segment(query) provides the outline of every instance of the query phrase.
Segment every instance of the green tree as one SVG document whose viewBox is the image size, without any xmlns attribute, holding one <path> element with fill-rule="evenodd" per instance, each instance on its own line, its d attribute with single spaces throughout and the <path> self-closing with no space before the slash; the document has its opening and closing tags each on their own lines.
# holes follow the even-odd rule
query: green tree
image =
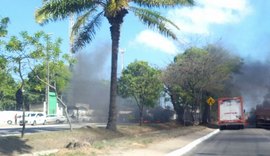
<svg viewBox="0 0 270 156">
<path fill-rule="evenodd" d="M 0 20 L 0 37 L 5 37 L 7 34 L 8 33 L 7 28 L 9 22 L 9 18 L 7 17 L 3 18 Z"/>
<path fill-rule="evenodd" d="M 207 98 L 211 95 L 215 96 L 219 93 L 224 91 L 225 89 L 226 82 L 231 80 L 233 74 L 240 66 L 241 62 L 240 58 L 235 56 L 231 54 L 226 50 L 218 46 L 210 45 L 205 48 L 195 48 L 195 47 L 187 49 L 183 54 L 176 56 L 173 63 L 169 65 L 167 69 L 163 73 L 163 80 L 170 96 L 176 112 L 178 116 L 178 121 L 183 123 L 184 121 L 183 115 L 186 108 L 188 107 L 192 109 L 192 113 L 199 109 L 201 113 L 204 107 L 203 120 L 210 114 L 206 112 L 210 109 L 205 102 Z"/>
<path fill-rule="evenodd" d="M 39 44 L 39 49 L 41 49 L 41 56 L 43 57 L 39 57 L 39 63 L 34 66 L 31 70 L 28 75 L 28 79 L 27 83 L 29 86 L 30 91 L 33 93 L 32 96 L 35 97 L 34 93 L 39 95 L 36 100 L 42 101 L 42 95 L 45 99 L 45 91 L 47 84 L 43 82 L 48 82 L 47 78 L 49 78 L 49 85 L 55 86 L 58 90 L 52 90 L 57 92 L 57 95 L 61 96 L 63 92 L 66 88 L 71 77 L 71 73 L 67 65 L 67 64 L 72 63 L 76 60 L 71 58 L 68 54 L 63 54 L 63 53 L 60 48 L 62 40 L 59 38 L 53 41 L 51 38 L 50 34 L 43 34 L 43 43 Z M 49 92 L 51 88 L 52 89 L 53 88 L 49 87 Z"/>
<path fill-rule="evenodd" d="M 31 70 L 28 75 L 29 80 L 27 82 L 29 89 L 30 93 L 27 100 L 34 102 L 35 98 L 41 99 L 41 97 L 36 93 L 43 94 L 47 102 L 47 94 L 44 94 L 44 89 L 49 89 L 45 92 L 54 91 L 56 95 L 58 101 L 64 108 L 64 112 L 68 120 L 70 126 L 70 130 L 72 130 L 72 126 L 69 119 L 67 112 L 67 108 L 66 104 L 62 101 L 62 95 L 64 91 L 68 86 L 70 81 L 71 76 L 71 72 L 67 64 L 72 64 L 77 61 L 72 57 L 67 54 L 62 54 L 60 47 L 62 39 L 58 38 L 54 41 L 52 41 L 50 34 L 46 34 L 41 31 L 42 35 L 41 37 L 43 42 L 35 44 L 40 53 L 31 54 L 32 57 L 36 59 L 35 62 L 39 61 L 35 65 Z"/>
<path fill-rule="evenodd" d="M 39 103 L 42 101 L 44 101 L 45 95 L 46 84 L 39 79 L 46 81 L 47 75 L 47 67 L 45 61 L 44 63 L 36 66 L 32 70 L 28 75 L 27 86 L 28 93 L 27 100 L 29 104 L 34 104 Z M 62 61 L 58 60 L 58 62 L 54 61 L 49 63 L 50 72 L 49 74 L 50 84 L 56 87 L 57 89 L 57 95 L 62 96 L 62 95 L 65 90 L 69 85 L 70 80 L 71 76 L 71 73 L 68 66 Z M 40 79 L 36 78 L 38 76 Z"/>
<path fill-rule="evenodd" d="M 123 72 L 121 77 L 119 81 L 118 90 L 120 95 L 124 97 L 130 97 L 134 98 L 138 106 L 139 110 L 140 121 L 140 125 L 142 125 L 143 119 L 143 112 L 145 107 L 154 107 L 157 103 L 158 99 L 160 98 L 161 92 L 163 89 L 163 85 L 161 80 L 160 79 L 160 75 L 162 73 L 158 70 L 149 66 L 147 62 L 141 61 L 136 61 L 133 63 L 129 64 L 125 70 Z"/>
<path fill-rule="evenodd" d="M 10 73 L 10 71 L 7 67 L 8 63 L 6 59 L 5 58 L 1 56 L 0 59 L 0 96 L 0 110 L 12 110 L 16 109 L 16 105 L 14 97 L 15 93 L 14 87 L 15 89 L 17 85 L 12 76 Z"/>
<path fill-rule="evenodd" d="M 77 20 L 73 28 L 73 33 L 76 37 L 73 50 L 75 51 L 79 48 L 84 46 L 93 40 L 96 33 L 96 29 L 100 27 L 102 18 L 105 17 L 108 21 L 110 25 L 111 38 L 112 42 L 111 77 L 110 97 L 109 116 L 107 125 L 107 129 L 116 130 L 116 111 L 117 77 L 117 64 L 119 47 L 120 33 L 120 27 L 123 22 L 124 18 L 129 12 L 133 12 L 143 23 L 152 28 L 158 29 L 161 33 L 174 39 L 177 39 L 176 35 L 173 33 L 169 27 L 169 25 L 178 28 L 173 22 L 166 18 L 162 16 L 159 12 L 150 10 L 152 8 L 157 8 L 164 7 L 164 8 L 177 6 L 184 5 L 192 5 L 194 0 L 171 0 L 169 1 L 159 0 L 94 0 L 80 1 L 74 0 L 43 0 L 43 6 L 36 11 L 36 21 L 42 24 L 50 21 L 50 20 L 54 21 L 64 19 L 75 13 L 80 15 Z"/>
<path fill-rule="evenodd" d="M 27 71 L 28 68 L 29 70 L 29 63 L 33 62 L 33 56 L 40 56 L 40 49 L 38 48 L 33 48 L 32 46 L 38 43 L 37 41 L 39 40 L 41 33 L 37 33 L 33 36 L 29 36 L 27 32 L 21 32 L 20 37 L 12 36 L 6 44 L 6 51 L 9 53 L 6 53 L 5 57 L 12 63 L 12 67 L 15 73 L 18 74 L 19 80 L 20 80 L 20 84 L 19 88 L 16 93 L 16 98 L 17 104 L 23 111 L 23 124 L 21 136 L 23 137 L 25 128 L 24 117 L 25 111 L 24 96 L 23 91 L 24 93 L 25 79 L 26 79 L 25 75 Z"/>
<path fill-rule="evenodd" d="M 232 83 L 234 74 L 238 74 L 243 64 L 243 60 L 240 57 L 236 56 L 226 49 L 218 45 L 210 45 L 212 44 L 208 45 L 203 49 L 206 49 L 209 53 L 209 58 L 207 61 L 211 62 L 207 64 L 206 65 L 205 69 L 207 69 L 204 75 L 205 80 L 206 84 L 202 86 L 203 88 L 202 96 L 204 104 L 202 104 L 202 110 L 203 114 L 202 118 L 202 122 L 205 123 L 209 122 L 211 120 L 210 115 L 215 113 L 211 113 L 212 112 L 216 112 L 217 115 L 217 105 L 212 106 L 211 112 L 209 107 L 211 107 L 207 104 L 205 104 L 205 102 L 209 96 L 218 97 L 227 97 L 231 96 L 236 97 L 234 96 L 239 96 L 239 92 L 237 93 L 233 87 Z M 212 115 L 211 115 L 211 117 L 218 118 Z"/>
<path fill-rule="evenodd" d="M 58 56 L 60 53 L 59 44 L 60 46 L 60 40 L 56 41 L 55 43 L 49 44 L 48 40 L 49 40 L 48 35 L 41 31 L 34 34 L 35 35 L 29 35 L 26 31 L 22 31 L 19 36 L 11 36 L 9 40 L 5 43 L 5 47 L 6 53 L 4 53 L 4 57 L 10 62 L 10 66 L 13 70 L 16 75 L 17 73 L 16 79 L 18 77 L 19 87 L 16 93 L 16 100 L 18 105 L 23 111 L 24 114 L 25 109 L 29 110 L 29 105 L 25 106 L 24 101 L 27 98 L 23 95 L 26 88 L 27 80 L 27 76 L 30 71 L 34 71 L 31 68 L 37 65 L 44 63 L 44 60 L 54 59 L 53 55 L 54 56 Z M 24 125 L 23 123 L 22 138 L 24 135 L 25 123 Z"/>
<path fill-rule="evenodd" d="M 3 110 L 16 109 L 16 106 L 14 97 L 15 93 L 14 88 L 16 87 L 16 83 L 12 77 L 10 73 L 10 71 L 7 66 L 8 66 L 8 62 L 6 58 L 3 57 L 2 53 L 1 51 L 0 62 L 0 80 L 1 78 L 0 85 L 0 110 Z M 6 17 L 0 20 L 0 38 L 6 37 L 6 36 L 8 32 L 7 27 L 8 27 L 9 19 L 10 18 Z M 4 41 L 0 40 L 0 46 L 2 46 L 4 45 Z"/>
</svg>

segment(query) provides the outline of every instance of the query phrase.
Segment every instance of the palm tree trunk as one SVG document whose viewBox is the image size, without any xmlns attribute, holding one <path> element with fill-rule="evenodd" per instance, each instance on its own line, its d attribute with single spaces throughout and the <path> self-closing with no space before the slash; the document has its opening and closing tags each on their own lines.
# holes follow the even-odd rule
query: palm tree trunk
<svg viewBox="0 0 270 156">
<path fill-rule="evenodd" d="M 120 32 L 120 28 L 123 21 L 124 16 L 128 13 L 126 9 L 122 9 L 124 10 L 119 11 L 116 16 L 110 17 L 112 16 L 107 17 L 108 20 L 111 25 L 110 30 L 111 34 L 112 46 L 111 68 L 111 75 L 110 92 L 110 96 L 109 113 L 107 126 L 106 128 L 110 130 L 116 131 L 117 130 L 116 126 L 117 112 L 116 105 L 117 85 L 117 72 L 118 52 L 119 48 Z"/>
<path fill-rule="evenodd" d="M 117 113 L 116 106 L 117 82 L 117 70 L 118 52 L 119 47 L 120 31 L 120 24 L 116 25 L 116 24 L 110 27 L 112 43 L 112 47 L 111 66 L 111 74 L 110 93 L 110 97 L 109 114 L 107 126 L 107 129 L 114 130 L 115 132 L 116 128 L 116 119 Z"/>
<path fill-rule="evenodd" d="M 109 114 L 107 126 L 107 129 L 114 130 L 116 130 L 116 119 L 117 113 L 116 106 L 117 82 L 117 70 L 118 52 L 119 45 L 120 31 L 120 24 L 118 25 L 113 25 L 110 27 L 112 42 L 112 47 L 111 66 L 111 74 L 110 93 L 110 97 Z"/>
</svg>

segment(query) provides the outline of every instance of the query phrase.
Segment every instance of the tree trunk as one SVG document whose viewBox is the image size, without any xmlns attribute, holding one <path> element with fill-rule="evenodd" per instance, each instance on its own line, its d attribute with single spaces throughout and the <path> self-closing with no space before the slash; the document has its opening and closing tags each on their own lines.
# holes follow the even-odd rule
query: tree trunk
<svg viewBox="0 0 270 156">
<path fill-rule="evenodd" d="M 22 119 L 23 124 L 22 125 L 21 138 L 23 138 L 25 133 L 25 108 L 24 101 L 22 101 L 22 108 L 23 112 Z M 23 91 L 22 93 L 22 98 L 23 96 Z M 22 86 L 21 89 L 22 91 Z M 24 99 L 24 98 L 23 97 L 23 99 Z"/>
<path fill-rule="evenodd" d="M 71 122 L 67 111 L 67 106 L 63 101 L 62 99 L 58 97 L 58 94 L 57 96 L 57 100 L 61 103 L 64 108 L 64 112 L 68 122 L 70 129 L 71 132 L 73 130 Z"/>
<path fill-rule="evenodd" d="M 140 113 L 139 111 L 140 115 L 139 113 L 140 117 L 140 124 L 138 125 L 142 126 L 143 120 L 143 104 L 141 108 L 139 108 Z"/>
<path fill-rule="evenodd" d="M 207 104 L 205 104 L 205 105 L 202 118 L 202 124 L 205 124 L 209 123 L 210 110 L 210 106 Z"/>
<path fill-rule="evenodd" d="M 171 100 L 175 111 L 177 115 L 177 121 L 182 124 L 184 124 L 184 117 L 183 119 L 184 112 L 184 108 L 181 106 L 180 105 L 178 101 L 179 96 L 178 98 L 178 96 L 174 94 L 170 94 Z"/>
<path fill-rule="evenodd" d="M 42 82 L 49 86 L 49 87 L 53 88 L 56 94 L 57 99 L 58 103 L 59 101 L 60 103 L 64 108 L 65 117 L 66 117 L 69 124 L 70 130 L 71 132 L 73 130 L 71 122 L 67 111 L 67 106 L 63 101 L 61 97 L 59 97 L 57 93 L 58 93 L 57 90 L 56 86 L 53 86 L 48 83 L 48 82 L 42 80 L 42 78 L 41 80 L 39 76 L 36 76 L 37 78 L 38 79 Z"/>
<path fill-rule="evenodd" d="M 20 79 L 21 79 L 21 85 L 19 89 L 19 92 L 22 92 L 18 94 L 22 94 L 19 96 L 21 96 L 20 98 L 22 99 L 18 100 L 21 102 L 22 106 L 23 113 L 22 118 L 23 125 L 22 128 L 21 135 L 22 139 L 24 137 L 25 129 L 25 110 L 24 95 L 23 93 L 24 89 L 23 91 L 24 87 L 24 83 L 25 85 L 22 73 L 22 72 L 21 68 L 22 70 L 21 61 L 23 60 L 19 60 L 18 62 L 19 68 L 18 70 Z"/>
<path fill-rule="evenodd" d="M 110 97 L 109 114 L 107 126 L 107 129 L 114 130 L 115 132 L 116 128 L 116 120 L 117 114 L 116 105 L 117 81 L 117 69 L 118 51 L 119 45 L 120 29 L 120 25 L 114 25 L 110 28 L 112 39 L 112 47 L 111 66 L 111 74 L 110 93 Z"/>
<path fill-rule="evenodd" d="M 126 9 L 122 9 L 115 15 L 117 16 L 110 17 L 112 16 L 107 17 L 108 20 L 111 25 L 110 30 L 111 34 L 112 46 L 111 68 L 111 74 L 110 93 L 109 113 L 107 127 L 107 129 L 115 131 L 117 130 L 116 126 L 117 112 L 116 105 L 117 85 L 117 68 L 118 54 L 120 35 L 120 28 L 123 21 L 124 16 L 128 13 Z"/>
</svg>

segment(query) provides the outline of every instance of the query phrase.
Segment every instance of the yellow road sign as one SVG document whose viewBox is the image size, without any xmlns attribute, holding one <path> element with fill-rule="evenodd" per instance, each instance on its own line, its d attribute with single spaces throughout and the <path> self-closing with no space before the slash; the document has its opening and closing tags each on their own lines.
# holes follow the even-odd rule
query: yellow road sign
<svg viewBox="0 0 270 156">
<path fill-rule="evenodd" d="M 207 102 L 210 106 L 214 104 L 215 102 L 215 100 L 211 97 L 210 96 L 207 100 Z"/>
</svg>

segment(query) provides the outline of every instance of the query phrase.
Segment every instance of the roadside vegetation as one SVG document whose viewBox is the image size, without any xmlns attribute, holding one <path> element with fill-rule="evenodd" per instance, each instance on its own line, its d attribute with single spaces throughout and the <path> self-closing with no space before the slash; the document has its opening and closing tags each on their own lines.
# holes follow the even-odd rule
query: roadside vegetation
<svg viewBox="0 0 270 156">
<path fill-rule="evenodd" d="M 180 136 L 190 134 L 205 129 L 205 127 L 200 126 L 188 127 L 184 127 L 174 122 L 159 124 L 146 124 L 142 126 L 136 125 L 120 125 L 118 128 L 118 132 L 109 131 L 104 128 L 100 128 L 87 126 L 79 129 L 75 129 L 71 132 L 69 131 L 40 133 L 28 135 L 26 134 L 24 138 L 16 137 L 18 136 L 2 137 L 0 139 L 0 155 L 14 155 L 38 152 L 57 149 L 57 153 L 50 154 L 50 156 L 80 155 L 107 155 L 112 152 L 117 150 L 121 151 L 125 151 L 130 149 L 145 148 L 149 145 L 153 143 L 159 142 Z"/>
<path fill-rule="evenodd" d="M 200 122 L 205 124 L 210 122 L 212 118 L 216 118 L 216 115 L 212 116 L 210 115 L 210 106 L 206 102 L 209 97 L 213 97 L 216 99 L 223 96 L 237 95 L 237 93 L 234 93 L 232 89 L 231 83 L 233 80 L 233 75 L 238 73 L 243 63 L 241 59 L 222 47 L 218 45 L 208 45 L 204 48 L 192 47 L 187 49 L 183 54 L 179 54 L 175 57 L 173 61 L 163 72 L 162 78 L 165 86 L 165 92 L 169 95 L 175 111 L 177 114 L 177 119 L 180 123 L 184 123 L 185 117 L 185 112 L 191 112 L 191 121 L 195 121 L 196 112 L 197 114 L 197 120 L 199 119 Z M 217 105 L 214 105 L 211 112 L 217 112 Z"/>
<path fill-rule="evenodd" d="M 40 31 L 33 34 L 23 31 L 18 35 L 14 35 L 8 36 L 6 30 L 6 34 L 0 35 L 0 49 L 1 77 L 3 77 L 3 81 L 1 81 L 1 93 L 0 110 L 22 110 L 22 102 L 24 101 L 26 110 L 29 111 L 32 104 L 40 104 L 44 102 L 45 88 L 46 85 L 42 82 L 46 80 L 48 75 L 50 81 L 50 85 L 58 87 L 58 94 L 62 95 L 63 91 L 67 88 L 71 77 L 71 73 L 69 69 L 69 64 L 75 62 L 69 55 L 60 50 L 61 43 L 61 39 L 52 40 L 50 34 Z M 8 23 L 4 20 L 5 27 L 0 27 L 1 29 L 7 29 L 7 27 Z M 49 75 L 45 73 L 48 67 L 50 70 Z M 24 97 L 21 96 L 22 92 L 24 92 Z M 42 81 L 36 78 L 39 77 Z"/>
<path fill-rule="evenodd" d="M 131 13 L 138 18 L 140 22 L 152 29 L 156 30 L 162 34 L 174 40 L 178 40 L 178 38 L 171 28 L 179 30 L 178 26 L 159 12 L 154 9 L 159 8 L 164 8 L 180 6 L 190 6 L 194 5 L 194 0 L 168 1 L 147 1 L 135 0 L 131 1 L 127 0 L 120 0 L 116 1 L 112 0 L 82 1 L 84 2 L 79 1 L 67 2 L 64 0 L 56 1 L 50 0 L 52 1 L 44 1 L 43 5 L 36 12 L 36 21 L 41 24 L 46 24 L 47 22 L 65 19 L 71 16 L 77 16 L 77 20 L 72 28 L 72 32 L 71 37 L 74 41 L 72 47 L 72 51 L 75 52 L 79 49 L 85 46 L 93 40 L 97 32 L 97 30 L 101 25 L 103 21 L 102 19 L 106 19 L 109 23 L 111 36 L 111 68 L 110 91 L 109 111 L 107 129 L 116 130 L 117 128 L 116 124 L 117 118 L 116 98 L 117 94 L 117 64 L 120 41 L 121 27 L 127 14 Z"/>
<path fill-rule="evenodd" d="M 210 113 L 210 108 L 206 101 L 210 96 L 214 98 L 225 95 L 228 96 L 235 94 L 229 89 L 232 85 L 233 75 L 238 73 L 243 63 L 242 60 L 223 47 L 217 44 L 210 44 L 203 47 L 191 47 L 185 50 L 185 52 L 177 55 L 167 67 L 160 69 L 150 66 L 147 62 L 141 61 L 136 61 L 128 65 L 123 71 L 118 81 L 118 94 L 124 98 L 135 100 L 134 104 L 138 106 L 138 115 L 133 115 L 133 117 L 127 117 L 132 120 L 124 120 L 132 122 L 137 121 L 141 124 L 145 122 L 144 117 L 149 120 L 149 109 L 157 107 L 160 102 L 160 97 L 164 97 L 164 102 L 171 102 L 174 108 L 167 107 L 164 109 L 174 110 L 177 115 L 177 121 L 182 124 L 196 124 L 200 123 L 207 124 L 216 118 L 215 113 L 217 109 L 216 104 L 212 107 Z M 50 34 L 41 31 L 31 35 L 23 31 L 18 36 L 14 35 L 8 36 L 8 18 L 3 18 L 1 22 L 1 57 L 0 61 L 2 69 L 0 74 L 2 78 L 0 91 L 1 93 L 0 110 L 29 110 L 32 104 L 43 103 L 45 96 L 46 85 L 50 86 L 49 89 L 57 93 L 59 102 L 65 106 L 66 99 L 61 99 L 62 96 L 69 87 L 72 75 L 72 71 L 69 67 L 75 63 L 75 59 L 71 57 L 60 49 L 61 39 L 52 40 Z M 110 120 L 116 112 L 109 107 L 111 113 Z M 108 121 L 107 127 L 113 121 Z M 169 116 L 163 121 L 168 121 Z M 46 79 L 50 79 L 49 85 Z M 48 74 L 48 67 L 50 70 Z"/>
<path fill-rule="evenodd" d="M 118 82 L 118 93 L 124 97 L 131 97 L 135 100 L 139 110 L 139 122 L 141 126 L 143 122 L 144 121 L 143 117 L 144 109 L 147 108 L 156 106 L 160 97 L 160 95 L 163 89 L 163 85 L 161 80 L 160 78 L 161 72 L 158 70 L 148 65 L 148 63 L 143 61 L 135 61 L 135 62 L 128 65 L 126 69 L 122 72 L 122 76 L 120 78 Z"/>
</svg>

